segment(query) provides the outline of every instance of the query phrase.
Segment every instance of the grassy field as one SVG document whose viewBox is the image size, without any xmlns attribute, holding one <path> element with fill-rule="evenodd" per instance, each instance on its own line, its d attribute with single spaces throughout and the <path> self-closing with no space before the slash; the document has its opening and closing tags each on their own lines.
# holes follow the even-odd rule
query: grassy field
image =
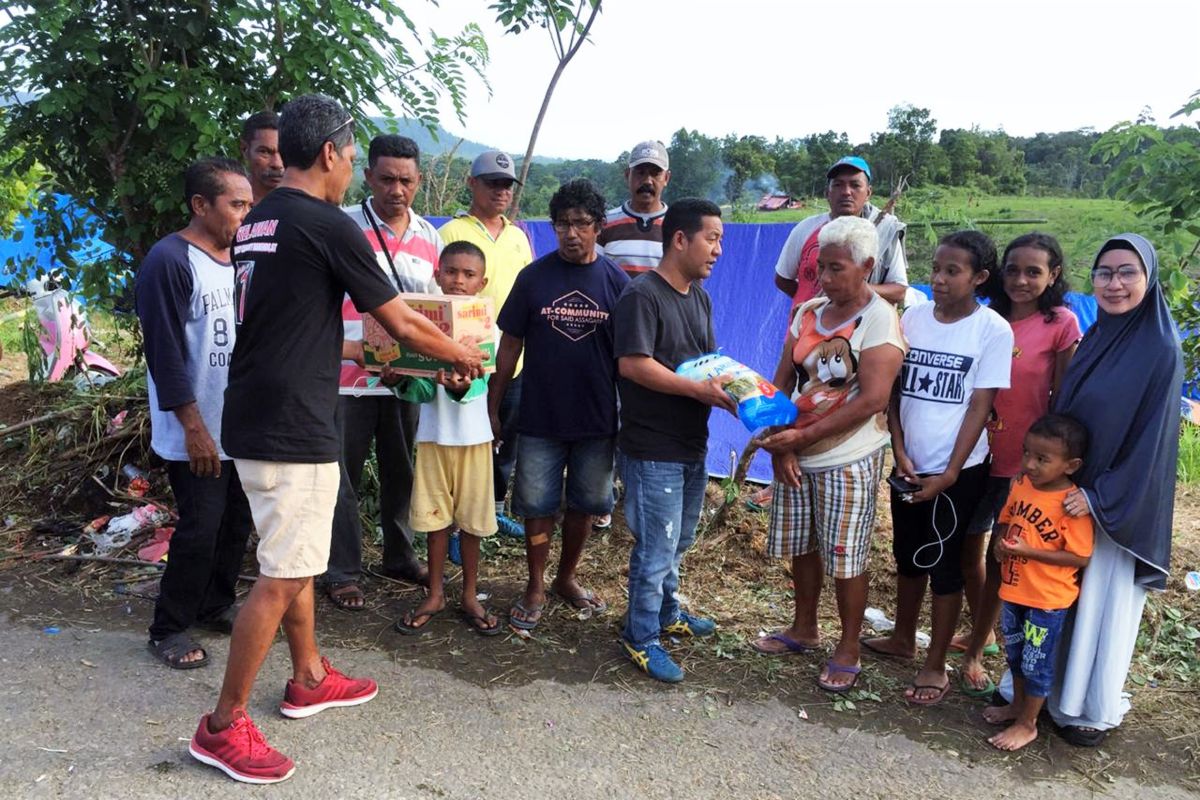
<svg viewBox="0 0 1200 800">
<path fill-rule="evenodd" d="M 1154 227 L 1136 216 L 1123 201 L 1104 199 L 1020 196 L 988 196 L 957 189 L 934 189 L 911 190 L 898 204 L 898 215 L 910 225 L 906 242 L 910 265 L 910 281 L 927 282 L 933 250 L 938 237 L 957 228 L 976 227 L 993 237 L 1001 253 L 1008 240 L 1035 229 L 1054 235 L 1062 244 L 1073 289 L 1085 290 L 1092 259 L 1102 243 L 1113 234 L 1131 231 L 1145 235 L 1158 246 L 1161 261 L 1168 264 L 1175 242 L 1159 242 Z M 751 219 L 757 222 L 788 222 L 797 221 L 827 208 L 824 198 L 814 198 L 805 208 L 788 211 L 754 213 Z M 983 224 L 982 220 L 1046 220 L 1021 224 Z M 1179 237 L 1179 246 L 1192 244 L 1184 237 Z M 931 222 L 952 223 L 933 226 Z"/>
</svg>

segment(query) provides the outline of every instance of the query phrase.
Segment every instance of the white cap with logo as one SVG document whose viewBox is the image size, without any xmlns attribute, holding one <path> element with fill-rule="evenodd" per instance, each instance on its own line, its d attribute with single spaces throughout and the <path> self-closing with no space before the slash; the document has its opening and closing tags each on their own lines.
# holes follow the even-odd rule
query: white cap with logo
<svg viewBox="0 0 1200 800">
<path fill-rule="evenodd" d="M 667 149 L 662 142 L 654 140 L 648 140 L 639 143 L 631 150 L 627 167 L 632 168 L 642 164 L 652 164 L 664 170 L 669 170 L 669 157 Z"/>
</svg>

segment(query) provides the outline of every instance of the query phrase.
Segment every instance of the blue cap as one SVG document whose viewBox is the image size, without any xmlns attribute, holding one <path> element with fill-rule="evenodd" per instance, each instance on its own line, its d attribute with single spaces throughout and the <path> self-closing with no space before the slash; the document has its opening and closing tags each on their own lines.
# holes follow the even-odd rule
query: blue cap
<svg viewBox="0 0 1200 800">
<path fill-rule="evenodd" d="M 840 159 L 831 166 L 827 172 L 827 179 L 832 178 L 835 171 L 844 166 L 848 166 L 865 174 L 869 182 L 873 179 L 870 168 L 866 160 L 857 156 L 845 156 Z"/>
</svg>

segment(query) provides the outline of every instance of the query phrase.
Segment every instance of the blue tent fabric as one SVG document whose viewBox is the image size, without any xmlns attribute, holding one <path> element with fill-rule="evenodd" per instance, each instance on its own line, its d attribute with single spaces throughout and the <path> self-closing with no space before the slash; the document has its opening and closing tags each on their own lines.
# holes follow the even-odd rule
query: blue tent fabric
<svg viewBox="0 0 1200 800">
<path fill-rule="evenodd" d="M 775 263 L 794 223 L 727 223 L 724 227 L 723 253 L 705 287 L 713 299 L 714 326 L 718 345 L 724 353 L 748 365 L 769 379 L 773 377 L 784 339 L 790 302 L 774 285 Z M 735 416 L 715 410 L 710 419 L 707 467 L 712 476 L 728 477 L 751 435 Z M 530 237 L 536 255 L 552 252 L 557 244 L 553 229 L 548 221 L 521 222 Z M 1089 295 L 1070 293 L 1067 299 L 1085 331 L 1097 317 L 1095 300 Z M 760 451 L 752 461 L 748 474 L 751 479 L 766 482 L 772 478 L 769 457 Z M 914 287 L 931 296 L 929 286 Z M 439 227 L 445 218 L 430 218 Z"/>
<path fill-rule="evenodd" d="M 11 239 L 0 241 L 0 287 L 9 285 L 17 280 L 16 264 L 31 258 L 34 263 L 34 272 L 44 274 L 49 272 L 57 265 L 53 250 L 38 240 L 35 234 L 37 225 L 44 215 L 40 210 L 32 209 L 17 218 Z M 108 255 L 114 249 L 102 239 L 103 231 L 98 229 L 96 235 L 76 242 L 72 255 L 81 262 L 95 261 Z M 54 195 L 56 211 L 59 215 L 73 214 L 75 228 L 99 227 L 94 224 L 94 215 L 79 207 L 72 198 L 66 195 Z"/>
</svg>

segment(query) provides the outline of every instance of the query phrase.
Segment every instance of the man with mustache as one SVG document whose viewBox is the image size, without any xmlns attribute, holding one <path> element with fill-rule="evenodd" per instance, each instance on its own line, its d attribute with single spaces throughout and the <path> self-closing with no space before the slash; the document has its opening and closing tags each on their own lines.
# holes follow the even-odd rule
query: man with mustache
<svg viewBox="0 0 1200 800">
<path fill-rule="evenodd" d="M 670 179 L 669 158 L 666 147 L 660 141 L 648 140 L 635 145 L 630 153 L 627 167 L 624 172 L 630 192 L 630 199 L 607 212 L 604 227 L 597 241 L 600 251 L 614 261 L 632 278 L 658 266 L 663 254 L 662 223 L 667 211 L 662 195 Z"/>
<path fill-rule="evenodd" d="M 341 473 L 328 569 L 323 582 L 327 597 L 340 609 L 351 611 L 363 609 L 365 600 L 360 584 L 362 567 L 362 535 L 357 496 L 364 466 L 373 441 L 378 463 L 380 524 L 383 535 L 382 563 L 375 569 L 386 577 L 421 584 L 427 583 L 429 573 L 414 552 L 408 514 L 414 473 L 414 445 L 421 406 L 399 400 L 388 387 L 399 379 L 386 370 L 382 375 L 370 374 L 357 364 L 362 352 L 362 317 L 347 295 L 342 306 L 345 346 L 339 382 L 339 412 L 342 435 Z M 408 137 L 391 134 L 376 136 L 370 143 L 364 177 L 371 197 L 344 209 L 367 237 L 383 275 L 401 293 L 441 294 L 434 277 L 443 242 L 432 224 L 410 209 L 421 183 L 419 146 Z"/>
<path fill-rule="evenodd" d="M 283 177 L 284 166 L 278 148 L 278 116 L 274 111 L 266 110 L 252 115 L 245 120 L 239 142 L 240 151 L 248 172 L 254 205 L 260 203 L 267 194 L 279 185 Z"/>
<path fill-rule="evenodd" d="M 533 261 L 532 247 L 526 231 L 505 216 L 512 202 L 514 185 L 518 183 L 513 162 L 508 154 L 498 150 L 489 150 L 478 155 L 473 161 L 467 183 L 472 199 L 468 210 L 445 223 L 438 231 L 446 245 L 456 241 L 469 241 L 485 253 L 488 282 L 479 296 L 492 298 L 497 312 L 503 307 L 520 272 Z M 518 358 L 512 378 L 497 410 L 499 432 L 493 464 L 494 493 L 498 529 L 501 535 L 522 539 L 526 536 L 523 524 L 505 512 L 505 499 L 515 463 L 518 439 L 518 417 L 522 393 L 522 359 Z M 454 553 L 452 539 L 451 558 Z"/>
<path fill-rule="evenodd" d="M 630 199 L 607 212 L 604 227 L 597 240 L 597 251 L 606 255 L 618 264 L 631 279 L 657 267 L 663 256 L 662 224 L 668 208 L 661 197 L 670 179 L 669 156 L 666 148 L 661 141 L 647 140 L 632 147 L 624 174 L 630 191 Z M 595 517 L 591 524 L 598 530 L 611 528 L 611 514 Z"/>
</svg>

